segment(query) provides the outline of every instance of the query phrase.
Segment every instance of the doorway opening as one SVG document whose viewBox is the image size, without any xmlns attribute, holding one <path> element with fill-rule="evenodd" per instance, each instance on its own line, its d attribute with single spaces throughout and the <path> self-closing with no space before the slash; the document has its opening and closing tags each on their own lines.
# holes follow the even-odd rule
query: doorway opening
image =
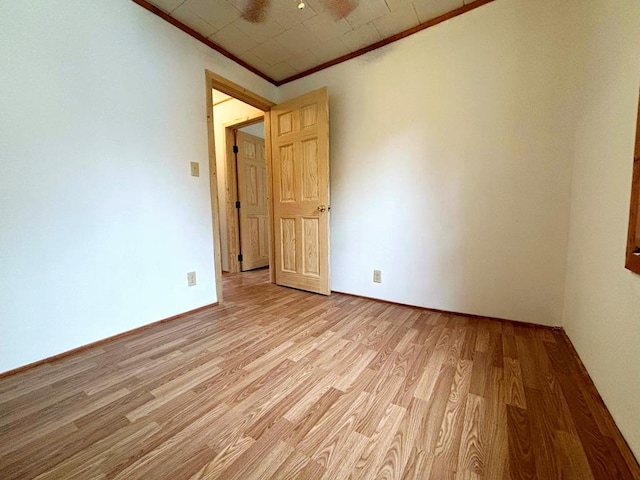
<svg viewBox="0 0 640 480">
<path fill-rule="evenodd" d="M 211 202 L 213 226 L 213 243 L 215 263 L 216 291 L 219 304 L 223 302 L 222 281 L 223 265 L 225 271 L 240 271 L 241 265 L 237 256 L 241 253 L 238 245 L 234 263 L 229 261 L 231 253 L 237 244 L 234 239 L 230 242 L 227 228 L 229 224 L 234 225 L 239 222 L 238 212 L 235 207 L 237 199 L 237 170 L 232 149 L 231 156 L 227 154 L 226 132 L 231 129 L 230 137 L 234 137 L 234 130 L 262 121 L 264 137 L 269 139 L 269 130 L 268 113 L 274 103 L 206 69 L 206 98 Z M 267 244 L 268 254 L 268 264 L 273 265 L 273 246 Z M 271 232 L 271 217 L 268 211 L 267 220 L 267 231 Z M 270 269 L 269 276 L 271 283 L 275 282 L 274 272 Z M 228 162 L 233 159 L 233 168 L 227 168 Z M 225 118 L 225 112 L 233 112 Z M 229 179 L 229 173 L 234 173 L 233 177 Z M 268 177 L 268 165 L 266 169 Z"/>
</svg>

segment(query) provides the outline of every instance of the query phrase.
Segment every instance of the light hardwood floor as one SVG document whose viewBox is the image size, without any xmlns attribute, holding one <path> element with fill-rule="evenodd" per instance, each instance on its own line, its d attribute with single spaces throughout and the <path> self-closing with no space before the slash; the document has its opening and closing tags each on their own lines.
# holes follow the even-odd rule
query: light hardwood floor
<svg viewBox="0 0 640 480">
<path fill-rule="evenodd" d="M 225 276 L 225 304 L 146 330 L 0 380 L 0 478 L 7 479 L 282 479 L 542 479 L 640 479 L 640 469 L 560 331 L 481 318 L 456 316 L 338 294 L 326 297 L 270 285 L 266 270 Z"/>
</svg>

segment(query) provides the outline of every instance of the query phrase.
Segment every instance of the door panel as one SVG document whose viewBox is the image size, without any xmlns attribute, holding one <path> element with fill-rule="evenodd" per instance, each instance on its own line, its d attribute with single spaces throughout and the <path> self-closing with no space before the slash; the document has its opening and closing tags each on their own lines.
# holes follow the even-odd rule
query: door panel
<svg viewBox="0 0 640 480">
<path fill-rule="evenodd" d="M 318 172 L 319 171 L 318 158 L 318 151 L 317 138 L 304 141 L 302 145 L 302 200 L 307 201 L 317 201 L 319 197 Z"/>
<path fill-rule="evenodd" d="M 295 184 L 294 161 L 294 144 L 289 144 L 280 147 L 280 202 L 295 202 Z"/>
<path fill-rule="evenodd" d="M 319 218 L 315 217 L 310 218 L 302 218 L 303 230 L 304 234 L 303 241 L 303 273 L 307 275 L 319 276 L 320 272 L 319 265 L 320 263 L 318 245 L 319 245 Z"/>
<path fill-rule="evenodd" d="M 329 249 L 329 154 L 328 99 L 327 89 L 323 88 L 275 106 L 271 110 L 271 146 L 272 152 L 274 237 L 278 243 L 275 249 L 275 279 L 277 284 L 325 294 L 330 294 Z"/>
<path fill-rule="evenodd" d="M 245 271 L 269 265 L 268 240 L 268 215 L 265 148 L 263 139 L 237 130 L 236 137 L 236 143 L 238 147 L 237 162 L 238 184 L 238 193 L 240 204 L 240 236 L 242 257 L 241 270 Z"/>
<path fill-rule="evenodd" d="M 281 261 L 282 263 L 281 268 L 283 272 L 294 273 L 297 271 L 296 264 L 296 236 L 295 232 L 296 228 L 296 218 L 281 218 L 280 222 L 281 224 Z"/>
</svg>

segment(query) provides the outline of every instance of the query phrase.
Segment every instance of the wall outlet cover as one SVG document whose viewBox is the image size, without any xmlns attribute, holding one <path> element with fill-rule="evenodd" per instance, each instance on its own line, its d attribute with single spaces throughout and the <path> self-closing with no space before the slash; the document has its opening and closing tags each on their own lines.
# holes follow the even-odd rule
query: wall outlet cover
<svg viewBox="0 0 640 480">
<path fill-rule="evenodd" d="M 187 278 L 188 286 L 195 286 L 196 284 L 196 272 L 190 272 L 188 273 L 187 274 Z"/>
</svg>

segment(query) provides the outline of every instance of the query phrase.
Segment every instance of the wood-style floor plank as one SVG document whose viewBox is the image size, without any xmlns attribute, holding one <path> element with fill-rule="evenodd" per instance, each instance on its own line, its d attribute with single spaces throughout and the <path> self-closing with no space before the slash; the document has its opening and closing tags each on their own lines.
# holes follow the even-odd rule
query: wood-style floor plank
<svg viewBox="0 0 640 480">
<path fill-rule="evenodd" d="M 338 294 L 325 297 L 269 284 L 267 270 L 225 276 L 225 304 L 123 337 L 0 380 L 0 479 L 169 479 L 173 480 L 254 479 L 396 479 L 509 480 L 513 479 L 576 480 L 640 479 L 640 469 L 566 338 L 557 330 L 479 317 L 461 316 Z"/>
</svg>

